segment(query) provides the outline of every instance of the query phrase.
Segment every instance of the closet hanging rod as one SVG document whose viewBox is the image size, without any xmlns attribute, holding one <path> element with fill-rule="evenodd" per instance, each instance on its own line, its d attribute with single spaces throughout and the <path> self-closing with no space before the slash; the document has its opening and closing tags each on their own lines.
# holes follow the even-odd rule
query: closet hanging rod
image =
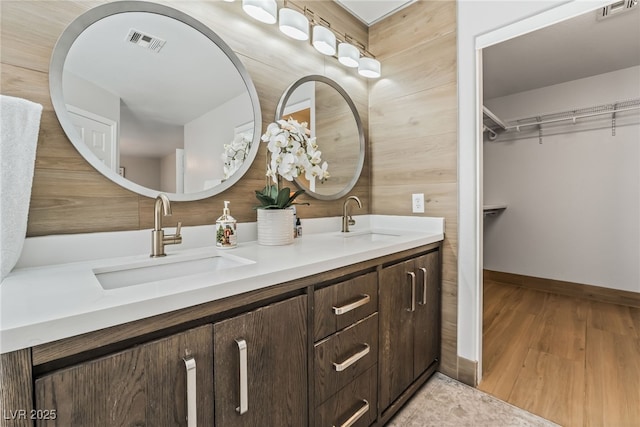
<svg viewBox="0 0 640 427">
<path fill-rule="evenodd" d="M 519 131 L 521 127 L 530 126 L 539 126 L 545 124 L 554 123 L 564 121 L 571 120 L 575 121 L 577 119 L 595 116 L 599 115 L 610 114 L 633 110 L 640 109 L 640 105 L 628 107 L 615 109 L 604 111 L 589 113 L 554 119 L 550 119 L 541 121 L 534 122 L 508 126 L 505 127 L 505 130 L 511 130 L 515 129 Z"/>
</svg>

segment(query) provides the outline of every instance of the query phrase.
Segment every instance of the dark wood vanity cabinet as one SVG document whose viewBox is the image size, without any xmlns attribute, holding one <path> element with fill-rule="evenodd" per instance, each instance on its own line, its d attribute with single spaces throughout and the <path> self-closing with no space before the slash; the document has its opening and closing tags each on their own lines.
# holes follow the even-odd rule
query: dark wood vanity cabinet
<svg viewBox="0 0 640 427">
<path fill-rule="evenodd" d="M 349 426 L 367 427 L 377 420 L 377 377 L 378 347 L 378 279 L 376 272 L 371 272 L 316 290 L 314 294 L 314 374 L 314 389 L 315 427 Z"/>
<path fill-rule="evenodd" d="M 29 348 L 30 363 L 23 376 L 33 375 L 33 411 L 40 418 L 33 421 L 35 426 L 214 426 L 219 427 L 252 426 L 344 426 L 363 427 L 384 425 L 436 369 L 440 350 L 440 244 L 436 243 L 292 281 L 175 312 Z M 12 411 L 19 409 L 18 401 L 32 399 L 30 391 L 12 400 L 2 397 Z M 1 419 L 0 425 L 33 425 L 8 422 Z M 14 360 L 4 354 L 2 360 Z"/>
<path fill-rule="evenodd" d="M 303 295 L 277 303 L 214 324 L 214 356 L 215 412 L 215 425 L 219 427 L 242 426 L 298 427 L 306 425 L 308 420 L 307 401 L 307 297 Z"/>
<path fill-rule="evenodd" d="M 190 404 L 195 405 L 198 426 L 213 426 L 213 356 L 212 325 L 206 325 L 104 357 L 47 374 L 35 380 L 35 410 L 40 411 L 35 426 L 189 426 L 187 419 Z M 188 383 L 195 380 L 195 387 L 190 388 Z"/>
<path fill-rule="evenodd" d="M 440 253 L 436 250 L 409 260 L 383 267 L 380 271 L 379 279 L 380 295 L 380 369 L 379 373 L 380 389 L 379 401 L 381 414 L 417 379 L 430 367 L 438 362 L 440 347 Z"/>
</svg>

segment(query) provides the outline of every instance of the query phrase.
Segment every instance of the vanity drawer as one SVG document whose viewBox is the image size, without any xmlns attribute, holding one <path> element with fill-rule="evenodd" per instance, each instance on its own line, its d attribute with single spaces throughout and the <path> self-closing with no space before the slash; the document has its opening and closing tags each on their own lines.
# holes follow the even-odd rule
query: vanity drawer
<svg viewBox="0 0 640 427">
<path fill-rule="evenodd" d="M 368 427 L 376 421 L 377 411 L 377 364 L 374 365 L 361 375 L 316 409 L 315 416 L 315 427 L 328 427 L 348 425 L 355 427 Z M 354 421 L 350 425 L 349 421 Z"/>
<path fill-rule="evenodd" d="M 377 311 L 378 301 L 377 273 L 373 272 L 346 281 L 317 290 L 314 295 L 314 342 L 322 339 Z"/>
<path fill-rule="evenodd" d="M 377 362 L 378 352 L 378 314 L 374 313 L 365 319 L 323 341 L 316 344 L 314 349 L 315 383 L 315 406 L 319 405 L 356 378 Z"/>
</svg>

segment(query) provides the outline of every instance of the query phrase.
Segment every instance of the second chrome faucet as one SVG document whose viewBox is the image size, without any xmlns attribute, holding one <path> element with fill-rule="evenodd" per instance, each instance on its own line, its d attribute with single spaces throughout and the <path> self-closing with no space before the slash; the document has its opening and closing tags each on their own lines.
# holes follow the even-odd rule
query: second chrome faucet
<svg viewBox="0 0 640 427">
<path fill-rule="evenodd" d="M 359 208 L 362 208 L 362 204 L 360 200 L 357 196 L 349 196 L 345 201 L 343 206 L 342 225 L 342 232 L 349 232 L 349 226 L 355 225 L 355 221 L 349 213 L 348 208 L 349 202 L 354 199 L 357 203 Z"/>
<path fill-rule="evenodd" d="M 179 244 L 182 243 L 182 237 L 180 233 L 181 229 L 181 222 L 178 222 L 175 234 L 165 236 L 162 224 L 162 216 L 172 216 L 171 204 L 169 199 L 166 194 L 160 193 L 155 200 L 154 211 L 154 227 L 152 231 L 152 248 L 151 257 L 161 257 L 166 255 L 165 250 L 165 245 Z"/>
</svg>

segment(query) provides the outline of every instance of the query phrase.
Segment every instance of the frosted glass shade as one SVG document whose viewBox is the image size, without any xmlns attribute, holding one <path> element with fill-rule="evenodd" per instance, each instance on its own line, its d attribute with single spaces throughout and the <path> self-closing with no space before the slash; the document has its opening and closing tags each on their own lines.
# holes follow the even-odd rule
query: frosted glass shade
<svg viewBox="0 0 640 427">
<path fill-rule="evenodd" d="M 275 23 L 277 19 L 277 4 L 275 0 L 243 0 L 243 9 L 248 15 L 257 20 L 264 23 L 271 24 Z"/>
<path fill-rule="evenodd" d="M 332 31 L 325 27 L 320 25 L 315 25 L 313 28 L 313 38 L 312 43 L 315 49 L 321 53 L 325 55 L 334 55 L 336 52 L 336 38 Z"/>
<path fill-rule="evenodd" d="M 375 59 L 366 57 L 359 58 L 358 73 L 361 75 L 368 78 L 376 78 L 380 77 L 381 73 L 381 66 L 380 62 Z"/>
<path fill-rule="evenodd" d="M 282 8 L 279 12 L 279 27 L 282 32 L 293 39 L 300 40 L 308 40 L 309 36 L 309 21 L 302 13 L 288 8 Z"/>
<path fill-rule="evenodd" d="M 338 45 L 338 58 L 339 62 L 348 67 L 353 68 L 358 67 L 359 61 L 360 53 L 356 46 L 349 43 L 343 42 Z"/>
</svg>

